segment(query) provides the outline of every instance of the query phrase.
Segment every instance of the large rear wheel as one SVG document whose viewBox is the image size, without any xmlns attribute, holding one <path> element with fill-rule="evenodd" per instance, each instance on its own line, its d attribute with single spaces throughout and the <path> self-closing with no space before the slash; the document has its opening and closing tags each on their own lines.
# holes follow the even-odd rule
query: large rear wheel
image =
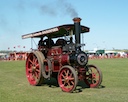
<svg viewBox="0 0 128 102">
<path fill-rule="evenodd" d="M 31 85 L 37 86 L 42 84 L 44 77 L 43 79 L 42 73 L 42 69 L 43 65 L 41 61 L 41 58 L 39 57 L 43 57 L 39 55 L 39 51 L 34 51 L 36 52 L 31 52 L 27 58 L 26 63 L 26 75 L 28 80 Z"/>
<path fill-rule="evenodd" d="M 77 85 L 78 81 L 78 77 L 76 72 L 74 68 L 70 66 L 66 65 L 67 66 L 63 66 L 60 70 L 58 74 L 58 82 L 61 89 L 65 92 L 73 92 L 75 89 Z"/>
<path fill-rule="evenodd" d="M 88 86 L 88 87 L 92 88 L 96 88 L 97 87 L 101 84 L 102 80 L 102 73 L 100 69 L 93 65 L 87 65 L 86 68 L 86 75 L 84 80 L 85 82 Z"/>
</svg>

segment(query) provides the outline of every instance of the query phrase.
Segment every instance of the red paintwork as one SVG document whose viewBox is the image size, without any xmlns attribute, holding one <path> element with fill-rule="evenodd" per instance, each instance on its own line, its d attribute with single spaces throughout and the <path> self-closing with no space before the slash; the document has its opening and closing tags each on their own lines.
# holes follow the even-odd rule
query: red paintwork
<svg viewBox="0 0 128 102">
<path fill-rule="evenodd" d="M 78 79 L 81 80 L 85 79 L 86 72 L 85 68 L 79 67 L 78 70 Z"/>
<path fill-rule="evenodd" d="M 48 50 L 47 57 L 48 58 L 53 59 L 51 60 L 52 62 L 52 69 L 53 67 L 52 71 L 54 72 L 58 72 L 62 66 L 63 65 L 69 64 L 69 55 L 62 52 L 62 48 L 59 46 L 55 46 L 57 47 L 54 47 Z M 46 71 L 48 71 L 48 65 L 46 68 Z"/>
<path fill-rule="evenodd" d="M 64 65 L 69 65 L 70 64 L 69 59 L 69 54 L 68 53 L 64 53 L 62 52 L 62 48 L 59 46 L 55 46 L 57 47 L 53 47 L 50 49 L 48 51 L 47 57 L 50 58 L 54 59 L 52 61 L 52 69 L 53 67 L 52 71 L 55 72 L 59 72 L 60 68 Z M 76 68 L 78 69 L 78 79 L 80 80 L 84 80 L 85 78 L 86 72 L 85 68 L 80 67 Z M 50 70 L 49 69 L 47 65 L 46 67 L 46 71 Z"/>
<path fill-rule="evenodd" d="M 61 54 L 62 54 L 62 48 L 59 46 L 55 46 L 57 47 L 54 47 L 48 50 L 48 52 L 47 56 L 57 56 Z"/>
</svg>

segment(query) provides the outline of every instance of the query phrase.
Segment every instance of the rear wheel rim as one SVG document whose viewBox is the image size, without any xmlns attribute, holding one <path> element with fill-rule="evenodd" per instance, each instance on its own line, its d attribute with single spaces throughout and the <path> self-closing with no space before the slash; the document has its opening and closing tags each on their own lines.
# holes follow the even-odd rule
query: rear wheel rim
<svg viewBox="0 0 128 102">
<path fill-rule="evenodd" d="M 28 80 L 31 85 L 39 85 L 41 80 L 42 80 L 41 77 L 42 79 L 41 72 L 41 62 L 39 57 L 38 54 L 34 53 L 30 53 L 26 61 L 26 75 Z"/>
<path fill-rule="evenodd" d="M 73 92 L 75 89 L 78 82 L 78 78 L 76 72 L 72 67 L 68 66 L 64 66 L 64 68 L 63 66 L 59 73 L 58 77 L 58 81 L 59 85 L 63 91 L 68 92 Z"/>
<path fill-rule="evenodd" d="M 86 73 L 85 82 L 90 88 L 94 88 L 99 86 L 101 84 L 102 80 L 102 73 L 100 69 L 93 65 L 88 65 L 87 68 Z"/>
</svg>

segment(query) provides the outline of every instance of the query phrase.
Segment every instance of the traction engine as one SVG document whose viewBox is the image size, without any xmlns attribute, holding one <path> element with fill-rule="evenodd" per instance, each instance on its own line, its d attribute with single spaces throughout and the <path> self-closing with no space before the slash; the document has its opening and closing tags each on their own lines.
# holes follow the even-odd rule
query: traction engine
<svg viewBox="0 0 128 102">
<path fill-rule="evenodd" d="M 35 37 L 41 38 L 38 45 L 38 49 L 37 50 L 33 50 L 28 56 L 26 62 L 26 76 L 28 80 L 28 81 L 31 85 L 36 86 L 41 85 L 44 81 L 45 79 L 49 79 L 52 77 L 56 78 L 61 89 L 65 92 L 73 92 L 76 88 L 79 80 L 83 80 L 86 84 L 88 87 L 93 88 L 97 87 L 101 84 L 102 80 L 102 73 L 100 69 L 93 65 L 89 65 L 88 62 L 88 58 L 87 54 L 83 51 L 81 49 L 82 46 L 86 46 L 83 44 L 81 44 L 81 40 L 80 39 L 81 33 L 89 32 L 89 28 L 84 26 L 80 25 L 81 18 L 73 18 L 74 24 L 71 24 L 63 25 L 56 27 L 36 32 L 28 34 L 23 35 L 22 37 L 23 39 L 28 38 L 37 38 Z M 61 37 L 66 37 L 70 35 L 70 39 L 68 40 L 60 38 Z M 53 40 L 54 38 L 58 38 L 55 44 Z M 73 33 L 75 37 L 75 42 L 73 42 Z M 47 39 L 43 40 L 44 37 L 47 37 Z"/>
</svg>

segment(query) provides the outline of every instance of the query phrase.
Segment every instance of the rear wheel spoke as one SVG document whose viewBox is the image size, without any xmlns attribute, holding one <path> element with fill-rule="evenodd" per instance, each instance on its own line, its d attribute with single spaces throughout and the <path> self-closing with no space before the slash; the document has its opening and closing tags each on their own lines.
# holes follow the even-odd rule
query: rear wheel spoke
<svg viewBox="0 0 128 102">
<path fill-rule="evenodd" d="M 33 61 L 30 59 L 28 59 L 28 63 L 29 61 L 33 66 Z"/>
</svg>

